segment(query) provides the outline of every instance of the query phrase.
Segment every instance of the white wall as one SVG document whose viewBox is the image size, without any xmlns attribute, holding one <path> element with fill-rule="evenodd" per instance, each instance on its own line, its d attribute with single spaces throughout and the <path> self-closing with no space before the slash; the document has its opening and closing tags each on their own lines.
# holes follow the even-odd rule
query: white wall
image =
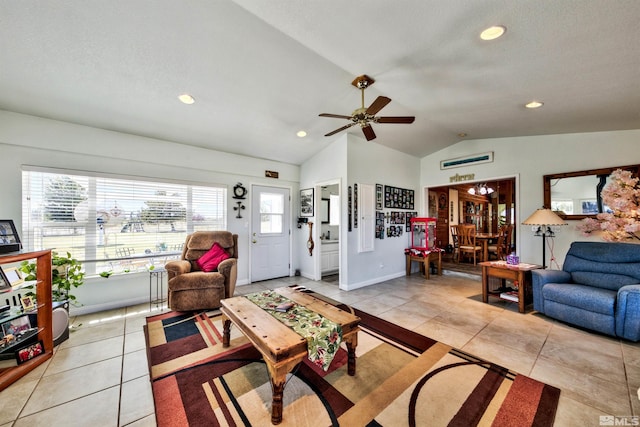
<svg viewBox="0 0 640 427">
<path fill-rule="evenodd" d="M 373 252 L 358 253 L 358 227 L 348 231 L 348 185 L 353 189 L 355 183 L 390 185 L 415 190 L 415 210 L 419 211 L 421 204 L 418 190 L 420 159 L 349 134 L 345 134 L 301 166 L 301 174 L 300 188 L 309 188 L 334 180 L 340 181 L 341 207 L 340 248 L 340 289 L 349 290 L 405 275 L 405 265 L 404 250 L 407 246 L 408 235 L 375 241 L 375 248 Z M 319 267 L 316 257 L 320 256 L 320 251 L 314 251 L 313 257 L 302 256 L 301 262 L 302 274 L 307 277 L 316 277 Z M 297 233 L 298 247 L 304 247 L 308 234 L 308 227 L 304 227 Z M 314 238 L 317 242 L 319 231 Z"/>
<path fill-rule="evenodd" d="M 96 171 L 106 173 L 168 179 L 194 183 L 227 185 L 228 191 L 228 230 L 239 235 L 238 284 L 249 283 L 249 226 L 251 207 L 250 196 L 245 201 L 246 209 L 241 220 L 236 218 L 232 188 L 240 181 L 249 190 L 252 184 L 290 186 L 294 195 L 298 192 L 299 166 L 236 155 L 188 146 L 172 142 L 142 137 L 56 121 L 0 110 L 0 201 L 0 218 L 13 219 L 21 232 L 21 165 L 27 165 L 78 170 Z M 137 276 L 131 275 L 128 285 L 136 289 L 134 293 L 114 290 L 110 304 L 114 306 L 148 300 L 148 275 Z M 104 304 L 104 298 L 92 298 L 102 291 L 80 297 L 84 292 L 79 289 L 76 293 L 85 305 L 80 312 L 92 312 L 91 305 Z M 101 287 L 127 280 L 112 277 L 108 279 L 88 279 L 87 284 L 96 281 Z M 276 180 L 264 177 L 264 170 L 278 171 L 280 179 Z M 293 254 L 294 266 L 298 261 L 298 255 L 294 247 Z M 110 308 L 103 305 L 99 309 Z"/>
<path fill-rule="evenodd" d="M 543 206 L 543 175 L 557 173 L 634 164 L 640 163 L 640 130 L 502 138 L 464 141 L 426 157 L 421 160 L 421 172 L 420 183 L 422 187 L 431 187 L 450 184 L 449 178 L 457 174 L 475 174 L 475 180 L 487 180 L 498 177 L 517 176 L 519 185 L 515 224 L 519 224 L 538 208 Z M 518 252 L 523 262 L 542 263 L 542 238 L 533 236 L 530 226 L 518 225 Z M 568 221 L 556 238 L 551 240 L 554 245 L 554 253 L 560 268 L 571 242 L 578 240 L 600 240 L 597 236 L 584 237 L 575 228 L 577 221 Z M 489 151 L 494 151 L 494 162 L 444 170 L 440 170 L 440 161 Z M 549 248 L 547 248 L 547 260 L 549 257 Z"/>
<path fill-rule="evenodd" d="M 313 157 L 302 164 L 300 172 L 300 189 L 312 188 L 316 189 L 320 185 L 330 182 L 337 182 L 341 196 L 340 245 L 346 238 L 347 205 L 345 184 L 347 175 L 347 137 L 346 133 L 330 144 Z M 314 217 L 308 219 L 314 223 L 313 238 L 316 246 L 311 257 L 305 247 L 309 232 L 308 226 L 304 225 L 299 229 L 295 229 L 294 247 L 303 248 L 305 255 L 300 256 L 300 269 L 303 276 L 312 279 L 319 277 L 320 273 L 320 239 L 321 231 L 319 211 L 316 206 Z M 348 271 L 348 261 L 344 255 L 345 251 L 343 249 L 340 262 L 341 272 Z M 299 216 L 299 194 L 294 205 L 294 216 Z M 315 194 L 316 204 L 321 198 L 321 194 Z M 339 282 L 343 281 L 342 274 Z"/>
<path fill-rule="evenodd" d="M 422 205 L 419 188 L 420 160 L 417 158 L 349 134 L 348 157 L 348 185 L 353 188 L 354 184 L 379 184 L 414 190 L 415 202 L 415 211 L 419 212 Z M 375 240 L 373 252 L 358 253 L 358 229 L 354 228 L 347 236 L 346 258 L 348 258 L 349 268 L 345 290 L 353 289 L 401 276 L 405 274 L 405 262 L 404 251 L 409 245 L 409 234 L 405 233 L 401 236 Z M 384 209 L 385 212 L 395 211 L 407 212 L 399 209 Z"/>
</svg>

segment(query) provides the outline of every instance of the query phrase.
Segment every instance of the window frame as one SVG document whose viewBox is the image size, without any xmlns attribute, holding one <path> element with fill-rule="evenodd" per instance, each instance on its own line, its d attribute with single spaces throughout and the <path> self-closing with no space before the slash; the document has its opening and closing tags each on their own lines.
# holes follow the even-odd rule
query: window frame
<svg viewBox="0 0 640 427">
<path fill-rule="evenodd" d="M 163 179 L 152 177 L 43 167 L 22 165 L 22 225 L 25 250 L 34 250 L 45 244 L 45 230 L 76 228 L 85 236 L 76 238 L 82 241 L 82 246 L 77 246 L 83 256 L 77 258 L 82 264 L 87 276 L 92 276 L 109 269 L 115 274 L 149 270 L 155 267 L 161 267 L 169 259 L 175 258 L 181 254 L 182 244 L 187 235 L 202 227 L 208 230 L 226 230 L 228 223 L 228 188 L 227 184 L 204 183 L 181 180 Z M 106 244 L 102 249 L 97 239 L 99 231 L 93 231 L 90 224 L 95 223 L 97 229 L 101 226 L 97 221 L 96 207 L 104 200 L 105 192 L 100 193 L 96 183 L 101 180 L 101 186 L 108 186 L 111 179 L 120 190 L 129 188 L 138 188 L 140 198 L 133 197 L 127 200 L 132 204 L 146 203 L 148 200 L 142 191 L 151 191 L 155 188 L 176 188 L 184 192 L 180 199 L 185 210 L 184 218 L 179 218 L 185 227 L 166 236 L 182 242 L 178 245 L 156 245 L 149 254 L 147 250 L 134 256 L 124 253 L 112 256 L 107 256 Z M 45 195 L 46 191 L 45 176 L 38 195 L 30 181 L 37 177 L 37 173 L 59 176 L 81 177 L 89 182 L 87 190 L 88 209 L 86 221 L 46 221 L 44 215 Z M 154 239 L 158 242 L 159 224 L 172 222 L 158 220 L 156 231 L 147 232 L 135 242 L 150 244 Z M 194 218 L 202 213 L 196 210 L 198 204 L 214 207 L 203 210 L 212 216 L 201 223 Z M 39 213 L 34 214 L 35 203 L 39 203 Z M 112 234 L 124 236 L 124 230 Z M 106 256 L 99 256 L 99 248 Z M 46 246 L 56 252 L 56 247 Z M 172 223 L 170 233 L 174 232 Z M 124 212 L 127 215 L 135 211 Z M 31 200 L 37 198 L 39 202 Z M 67 252 L 64 248 L 60 252 Z M 40 228 L 40 232 L 35 231 Z M 135 269 L 130 268 L 135 265 Z"/>
</svg>

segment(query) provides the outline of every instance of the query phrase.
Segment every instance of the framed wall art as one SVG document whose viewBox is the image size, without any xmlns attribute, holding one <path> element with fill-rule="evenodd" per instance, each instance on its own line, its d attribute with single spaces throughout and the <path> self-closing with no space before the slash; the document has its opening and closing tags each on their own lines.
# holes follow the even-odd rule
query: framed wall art
<svg viewBox="0 0 640 427">
<path fill-rule="evenodd" d="M 352 192 L 352 187 L 348 185 L 348 231 L 351 232 L 352 230 L 352 203 L 353 205 L 352 197 L 353 199 Z"/>
<path fill-rule="evenodd" d="M 407 233 L 411 231 L 411 227 L 410 222 L 411 218 L 416 217 L 417 217 L 418 212 L 416 211 L 412 211 L 414 212 L 406 212 L 406 220 L 405 224 L 406 224 L 405 230 Z"/>
<path fill-rule="evenodd" d="M 314 213 L 314 191 L 313 187 L 308 189 L 304 189 L 300 190 L 300 203 L 301 207 L 300 214 L 301 217 L 313 217 Z"/>
<path fill-rule="evenodd" d="M 353 209 L 354 213 L 353 220 L 353 228 L 358 228 L 358 185 L 356 182 L 353 187 Z"/>
<path fill-rule="evenodd" d="M 383 196 L 384 198 L 383 189 L 383 185 L 379 184 L 376 184 L 376 210 L 382 210 L 383 208 Z"/>
<path fill-rule="evenodd" d="M 0 253 L 6 253 L 13 252 L 21 250 L 21 244 L 18 233 L 12 220 L 0 220 Z"/>
<path fill-rule="evenodd" d="M 384 190 L 384 207 L 387 208 L 401 209 L 414 210 L 414 190 L 406 189 L 390 186 L 385 185 Z"/>
</svg>

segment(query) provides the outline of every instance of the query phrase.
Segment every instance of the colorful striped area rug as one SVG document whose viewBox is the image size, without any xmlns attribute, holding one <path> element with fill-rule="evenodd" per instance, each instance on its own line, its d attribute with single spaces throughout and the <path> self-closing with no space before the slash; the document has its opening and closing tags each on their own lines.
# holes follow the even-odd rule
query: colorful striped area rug
<svg viewBox="0 0 640 427">
<path fill-rule="evenodd" d="M 354 308 L 354 313 L 362 319 L 358 336 L 356 376 L 347 375 L 346 350 L 341 350 L 326 373 L 306 361 L 300 364 L 289 377 L 284 392 L 283 426 L 369 426 L 466 426 L 551 426 L 555 416 L 560 390 L 458 350 Z M 196 426 L 269 426 L 271 414 L 271 388 L 266 367 L 260 355 L 232 325 L 231 347 L 222 348 L 222 324 L 220 314 L 215 312 L 197 314 L 171 312 L 146 318 L 145 334 L 157 423 L 161 427 Z M 326 298 L 322 298 L 345 309 L 349 308 Z"/>
</svg>

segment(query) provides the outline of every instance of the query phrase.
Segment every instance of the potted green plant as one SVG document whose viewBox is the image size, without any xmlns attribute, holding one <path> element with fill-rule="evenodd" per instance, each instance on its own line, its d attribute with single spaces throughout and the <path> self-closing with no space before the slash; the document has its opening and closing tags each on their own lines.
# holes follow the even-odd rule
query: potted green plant
<svg viewBox="0 0 640 427">
<path fill-rule="evenodd" d="M 77 298 L 71 293 L 71 289 L 81 286 L 84 282 L 84 274 L 81 263 L 77 260 L 73 258 L 68 251 L 66 255 L 61 255 L 54 251 L 52 253 L 52 297 L 53 301 L 68 301 L 77 306 Z M 24 261 L 21 264 L 20 269 L 25 275 L 25 280 L 36 280 L 36 262 Z"/>
</svg>

